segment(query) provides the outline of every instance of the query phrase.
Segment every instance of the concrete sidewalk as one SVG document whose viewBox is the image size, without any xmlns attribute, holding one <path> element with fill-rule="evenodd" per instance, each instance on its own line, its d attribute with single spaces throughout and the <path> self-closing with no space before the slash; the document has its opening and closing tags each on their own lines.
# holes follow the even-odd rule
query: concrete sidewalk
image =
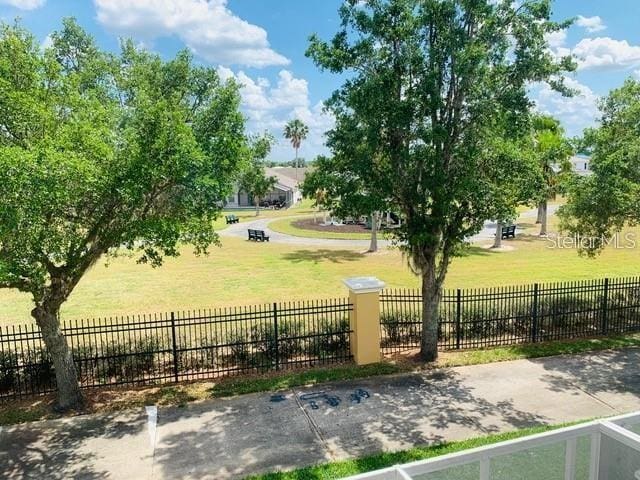
<svg viewBox="0 0 640 480">
<path fill-rule="evenodd" d="M 13 479 L 32 478 L 60 479 L 66 478 L 159 479 L 191 478 L 229 479 L 262 472 L 290 468 L 446 440 L 456 440 L 542 424 L 554 424 L 622 413 L 640 409 L 640 348 L 590 354 L 508 362 L 443 370 L 428 374 L 413 374 L 336 383 L 284 392 L 281 396 L 265 393 L 205 402 L 181 408 L 160 408 L 157 412 L 157 425 L 153 422 L 154 409 L 40 422 L 5 428 L 0 432 L 0 477 Z"/>
</svg>

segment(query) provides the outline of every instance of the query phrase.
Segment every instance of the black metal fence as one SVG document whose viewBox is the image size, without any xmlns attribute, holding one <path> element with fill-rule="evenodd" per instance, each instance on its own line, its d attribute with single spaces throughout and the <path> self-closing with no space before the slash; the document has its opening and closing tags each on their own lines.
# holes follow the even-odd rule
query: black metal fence
<svg viewBox="0 0 640 480">
<path fill-rule="evenodd" d="M 82 387 L 130 384 L 134 385 L 157 384 L 246 373 L 257 373 L 300 366 L 313 366 L 350 360 L 349 335 L 349 313 L 353 306 L 345 299 L 288 303 L 140 316 L 63 322 L 63 331 L 72 349 Z M 55 379 L 51 361 L 47 354 L 38 328 L 33 325 L 0 327 L 0 400 L 48 392 L 55 390 Z"/>
<path fill-rule="evenodd" d="M 625 278 L 548 284 L 541 284 L 483 289 L 455 290 L 444 291 L 439 308 L 439 347 L 443 350 L 474 348 L 589 337 L 621 333 L 640 330 L 640 278 Z M 381 346 L 384 353 L 394 353 L 419 347 L 421 332 L 422 300 L 419 290 L 385 290 L 381 295 Z"/>
</svg>

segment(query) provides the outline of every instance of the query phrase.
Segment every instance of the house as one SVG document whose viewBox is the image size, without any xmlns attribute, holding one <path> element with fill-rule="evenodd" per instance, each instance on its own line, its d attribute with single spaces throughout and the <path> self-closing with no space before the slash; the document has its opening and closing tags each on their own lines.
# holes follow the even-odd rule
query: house
<svg viewBox="0 0 640 480">
<path fill-rule="evenodd" d="M 580 176 L 590 175 L 592 172 L 590 168 L 591 158 L 588 156 L 580 154 L 570 157 L 568 161 L 571 166 L 571 172 Z M 562 167 L 557 164 L 553 164 L 552 168 L 555 173 L 559 173 L 562 171 Z"/>
<path fill-rule="evenodd" d="M 590 168 L 590 162 L 591 158 L 588 156 L 579 154 L 579 155 L 572 156 L 569 160 L 572 167 L 572 171 L 578 175 L 582 176 L 591 174 L 592 172 Z"/>
<path fill-rule="evenodd" d="M 282 203 L 287 207 L 295 204 L 302 200 L 302 194 L 300 186 L 310 168 L 276 167 L 264 169 L 266 176 L 276 176 L 277 182 L 272 191 L 263 198 L 259 202 L 276 203 Z M 244 191 L 237 187 L 234 192 L 227 199 L 225 203 L 225 208 L 234 208 L 255 207 L 254 199 Z"/>
</svg>

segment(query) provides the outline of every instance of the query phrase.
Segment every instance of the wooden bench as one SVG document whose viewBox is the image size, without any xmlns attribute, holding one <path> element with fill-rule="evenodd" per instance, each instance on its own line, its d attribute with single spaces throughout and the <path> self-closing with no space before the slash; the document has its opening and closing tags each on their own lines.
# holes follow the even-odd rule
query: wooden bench
<svg viewBox="0 0 640 480">
<path fill-rule="evenodd" d="M 511 226 L 506 226 L 501 228 L 501 234 L 503 239 L 515 238 L 516 226 L 517 225 L 509 225 Z"/>
<path fill-rule="evenodd" d="M 239 222 L 239 218 L 235 215 L 231 214 L 233 215 L 228 215 L 225 217 L 226 221 L 226 224 L 232 224 L 237 223 Z"/>
<path fill-rule="evenodd" d="M 259 241 L 263 242 L 265 241 L 269 242 L 269 236 L 267 236 L 263 230 L 260 230 L 248 229 L 248 240 Z"/>
</svg>

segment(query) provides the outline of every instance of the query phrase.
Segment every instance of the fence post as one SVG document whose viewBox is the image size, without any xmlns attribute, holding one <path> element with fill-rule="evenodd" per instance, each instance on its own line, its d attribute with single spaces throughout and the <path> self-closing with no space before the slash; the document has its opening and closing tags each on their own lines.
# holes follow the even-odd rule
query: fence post
<svg viewBox="0 0 640 480">
<path fill-rule="evenodd" d="M 532 310 L 532 329 L 531 333 L 532 337 L 531 339 L 533 343 L 537 342 L 538 334 L 538 298 L 539 284 L 535 282 L 534 287 L 534 294 Z"/>
<path fill-rule="evenodd" d="M 357 365 L 361 365 L 379 362 L 381 358 L 380 331 L 380 292 L 386 284 L 375 277 L 351 277 L 343 281 L 349 290 L 349 300 L 352 307 L 350 314 L 350 345 L 351 353 Z"/>
<path fill-rule="evenodd" d="M 607 335 L 608 331 L 608 299 L 609 283 L 609 279 L 605 277 L 604 284 L 604 291 L 602 305 L 602 312 L 601 323 L 602 321 L 601 327 L 603 335 Z"/>
<path fill-rule="evenodd" d="M 178 361 L 177 342 L 176 333 L 175 316 L 174 312 L 171 312 L 171 320 L 172 342 L 173 364 L 174 374 L 174 378 L 177 383 L 179 381 L 178 370 Z"/>
<path fill-rule="evenodd" d="M 456 349 L 460 350 L 461 346 L 461 338 L 462 334 L 461 329 L 461 290 L 457 288 L 456 301 Z"/>
<path fill-rule="evenodd" d="M 280 363 L 279 352 L 279 336 L 278 323 L 277 304 L 275 301 L 273 304 L 273 310 L 274 332 L 275 356 L 275 370 L 279 370 Z"/>
</svg>

